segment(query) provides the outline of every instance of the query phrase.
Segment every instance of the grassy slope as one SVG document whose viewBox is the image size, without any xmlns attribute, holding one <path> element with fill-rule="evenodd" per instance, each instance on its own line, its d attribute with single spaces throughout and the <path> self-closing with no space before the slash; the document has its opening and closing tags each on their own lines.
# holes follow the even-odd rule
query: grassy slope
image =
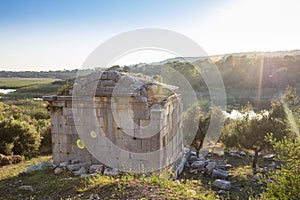
<svg viewBox="0 0 300 200">
<path fill-rule="evenodd" d="M 25 170 L 29 166 L 44 161 L 50 160 L 50 156 L 42 156 L 44 157 L 35 158 L 16 165 L 5 166 L 0 169 L 0 199 L 12 199 L 25 198 L 27 197 L 35 199 L 64 199 L 68 198 L 75 199 L 87 199 L 92 194 L 98 194 L 101 199 L 128 199 L 140 199 L 144 198 L 165 199 L 165 198 L 172 199 L 216 199 L 217 197 L 213 191 L 205 188 L 202 184 L 200 180 L 185 180 L 180 183 L 169 180 L 167 172 L 162 173 L 160 176 L 154 175 L 146 178 L 145 176 L 135 177 L 129 174 L 118 177 L 100 176 L 102 175 L 92 178 L 81 178 L 73 177 L 71 173 L 66 172 L 60 175 L 54 175 L 51 169 L 47 170 L 39 171 L 30 174 L 20 175 L 19 173 Z M 21 185 L 30 185 L 34 188 L 34 192 L 23 191 L 18 189 Z"/>
<path fill-rule="evenodd" d="M 207 176 L 199 174 L 195 175 L 184 172 L 182 179 L 179 181 L 169 181 L 169 171 L 164 171 L 159 175 L 154 174 L 149 177 L 143 176 L 134 176 L 130 174 L 125 174 L 118 177 L 112 177 L 100 175 L 92 178 L 82 178 L 74 177 L 70 172 L 65 172 L 60 175 L 54 175 L 51 169 L 35 172 L 30 174 L 20 175 L 19 173 L 24 171 L 29 166 L 44 161 L 51 161 L 51 156 L 41 156 L 15 165 L 5 166 L 0 169 L 0 199 L 14 199 L 30 197 L 34 199 L 85 199 L 89 198 L 91 194 L 98 194 L 101 199 L 180 199 L 219 199 L 215 191 L 211 189 L 213 179 Z M 232 188 L 222 199 L 258 199 L 257 195 L 262 192 L 259 183 L 248 179 L 252 174 L 252 170 L 249 164 L 252 160 L 249 158 L 239 159 L 227 157 L 226 158 L 235 167 L 229 171 Z M 35 191 L 31 192 L 24 191 L 17 189 L 23 185 L 32 185 Z"/>
<path fill-rule="evenodd" d="M 9 89 L 19 88 L 27 86 L 30 86 L 43 83 L 49 83 L 53 81 L 55 79 L 43 78 L 8 78 L 0 77 L 0 88 L 11 88 Z"/>
<path fill-rule="evenodd" d="M 57 79 L 39 78 L 0 78 L 0 88 L 8 88 L 12 89 L 16 88 L 17 89 L 15 92 L 4 95 L 0 95 L 6 99 L 17 99 L 36 98 L 40 98 L 43 96 L 56 94 L 57 90 L 63 85 L 60 83 L 52 83 Z"/>
</svg>

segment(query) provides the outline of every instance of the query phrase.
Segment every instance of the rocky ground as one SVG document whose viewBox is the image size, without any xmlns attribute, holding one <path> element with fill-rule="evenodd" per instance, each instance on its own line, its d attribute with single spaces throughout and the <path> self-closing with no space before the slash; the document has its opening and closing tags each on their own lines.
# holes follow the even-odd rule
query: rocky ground
<svg viewBox="0 0 300 200">
<path fill-rule="evenodd" d="M 55 165 L 50 161 L 45 161 L 35 164 L 26 165 L 27 161 L 14 165 L 10 165 L 0 168 L 0 172 L 2 172 L 0 183 L 0 199 L 74 199 L 139 199 L 143 198 L 150 199 L 180 198 L 201 199 L 239 199 L 258 198 L 267 181 L 266 177 L 269 172 L 279 167 L 274 160 L 275 155 L 270 154 L 266 155 L 260 155 L 258 173 L 254 174 L 251 165 L 253 155 L 244 151 L 230 150 L 222 150 L 218 149 L 215 153 L 210 152 L 206 150 L 202 150 L 198 157 L 194 151 L 192 152 L 185 165 L 183 172 L 179 175 L 177 180 L 173 180 L 171 171 L 165 170 L 159 174 L 144 174 L 139 176 L 121 173 L 116 169 L 112 169 L 99 165 L 92 165 L 89 163 L 81 163 L 77 160 L 73 160 L 69 162 L 65 162 Z"/>
</svg>

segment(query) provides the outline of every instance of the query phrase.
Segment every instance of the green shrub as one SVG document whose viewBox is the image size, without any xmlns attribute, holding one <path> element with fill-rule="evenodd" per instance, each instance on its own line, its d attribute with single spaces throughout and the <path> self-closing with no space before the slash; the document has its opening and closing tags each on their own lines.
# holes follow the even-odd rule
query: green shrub
<svg viewBox="0 0 300 200">
<path fill-rule="evenodd" d="M 268 184 L 266 190 L 262 195 L 262 199 L 269 199 L 292 200 L 296 200 L 300 199 L 300 141 L 293 141 L 286 137 L 282 141 L 277 141 L 269 136 L 269 140 L 273 145 L 274 149 L 278 154 L 278 160 L 281 164 L 282 162 L 281 169 L 282 170 L 278 170 L 273 173 L 270 178 L 275 181 Z"/>
<path fill-rule="evenodd" d="M 52 149 L 52 145 L 51 130 L 51 125 L 50 120 L 38 120 L 37 123 L 37 130 L 41 137 L 41 145 L 39 151 L 41 153 L 51 153 Z"/>
<path fill-rule="evenodd" d="M 10 154 L 29 156 L 33 155 L 37 151 L 39 147 L 41 142 L 41 138 L 39 133 L 38 133 L 33 125 L 25 121 L 21 121 L 12 117 L 8 118 L 7 118 L 0 122 L 0 153 L 2 153 L 8 155 L 12 155 Z"/>
</svg>

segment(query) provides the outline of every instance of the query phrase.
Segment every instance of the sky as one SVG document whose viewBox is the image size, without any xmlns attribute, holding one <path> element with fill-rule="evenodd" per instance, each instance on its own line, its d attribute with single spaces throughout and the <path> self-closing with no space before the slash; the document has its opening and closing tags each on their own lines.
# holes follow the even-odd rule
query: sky
<svg viewBox="0 0 300 200">
<path fill-rule="evenodd" d="M 300 0 L 212 0 L 208 1 L 196 0 L 153 0 L 149 1 L 133 0 L 45 0 L 0 0 L 0 70 L 27 71 L 25 70 L 36 71 L 59 70 L 80 68 L 86 59 L 94 49 L 110 38 L 124 32 L 144 28 L 158 28 L 171 30 L 183 34 L 196 42 L 205 50 L 208 55 L 214 55 L 239 52 L 291 50 L 300 49 L 300 28 L 298 20 L 300 19 Z M 152 51 L 145 52 L 135 52 L 118 60 L 113 64 L 130 64 L 144 62 L 156 62 L 175 56 L 164 52 Z"/>
</svg>

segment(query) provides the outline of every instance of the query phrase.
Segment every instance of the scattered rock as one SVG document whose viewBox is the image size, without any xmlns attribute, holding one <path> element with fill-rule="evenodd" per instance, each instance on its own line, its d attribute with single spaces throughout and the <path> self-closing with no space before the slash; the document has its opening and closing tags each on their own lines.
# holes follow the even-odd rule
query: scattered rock
<svg viewBox="0 0 300 200">
<path fill-rule="evenodd" d="M 275 155 L 273 154 L 268 154 L 264 156 L 263 155 L 263 159 L 266 161 L 273 161 L 275 157 Z"/>
<path fill-rule="evenodd" d="M 86 168 L 82 166 L 78 171 L 74 171 L 74 175 L 80 175 L 88 173 L 87 172 Z"/>
<path fill-rule="evenodd" d="M 93 173 L 102 172 L 103 168 L 103 165 L 91 165 L 89 168 L 89 173 Z"/>
<path fill-rule="evenodd" d="M 189 162 L 192 163 L 196 161 L 198 161 L 198 157 L 194 155 L 191 155 L 189 159 Z"/>
<path fill-rule="evenodd" d="M 191 150 L 191 152 L 190 150 L 191 156 L 196 156 L 197 158 L 197 154 L 196 151 Z"/>
<path fill-rule="evenodd" d="M 89 162 L 85 162 L 87 163 L 82 163 L 67 165 L 67 169 L 71 171 L 75 171 L 80 169 L 82 167 L 88 167 L 92 164 Z"/>
<path fill-rule="evenodd" d="M 96 199 L 96 200 L 100 199 L 99 195 L 97 194 L 91 194 L 89 198 L 89 200 L 93 200 Z"/>
<path fill-rule="evenodd" d="M 212 177 L 215 178 L 225 179 L 228 178 L 228 172 L 220 169 L 213 169 L 212 173 Z"/>
<path fill-rule="evenodd" d="M 230 150 L 229 153 L 232 154 L 237 154 L 238 152 L 238 150 Z"/>
<path fill-rule="evenodd" d="M 196 161 L 192 163 L 191 166 L 193 168 L 204 168 L 206 164 L 205 163 L 204 161 Z"/>
<path fill-rule="evenodd" d="M 99 174 L 95 173 L 91 173 L 93 174 L 81 174 L 80 177 L 83 178 L 95 177 Z"/>
<path fill-rule="evenodd" d="M 230 190 L 231 188 L 231 182 L 219 179 L 217 179 L 213 182 L 213 186 L 219 189 L 224 190 Z"/>
<path fill-rule="evenodd" d="M 70 164 L 69 163 L 68 161 L 64 162 L 63 162 L 59 164 L 59 167 L 66 167 Z"/>
<path fill-rule="evenodd" d="M 110 169 L 112 168 L 105 168 L 104 172 L 103 173 L 104 175 L 117 176 L 119 173 L 118 169 L 114 168 Z"/>
<path fill-rule="evenodd" d="M 220 156 L 218 157 L 224 156 L 225 152 L 224 154 L 224 148 L 222 147 L 214 147 L 213 149 L 213 153 L 218 156 Z"/>
<path fill-rule="evenodd" d="M 216 162 L 209 162 L 205 168 L 205 172 L 208 174 L 211 174 L 213 169 L 216 167 Z"/>
<path fill-rule="evenodd" d="M 189 168 L 190 167 L 190 163 L 188 162 L 186 162 L 185 166 Z"/>
<path fill-rule="evenodd" d="M 57 167 L 56 169 L 55 167 L 54 174 L 57 175 L 58 175 L 62 173 L 63 171 L 63 169 L 59 167 Z"/>
<path fill-rule="evenodd" d="M 189 173 L 190 172 L 192 174 L 198 174 L 198 170 L 196 169 L 190 169 Z"/>
<path fill-rule="evenodd" d="M 204 161 L 205 162 L 206 161 L 205 157 L 200 156 L 198 159 L 198 161 Z"/>
<path fill-rule="evenodd" d="M 241 156 L 239 154 L 235 153 L 230 153 L 230 156 L 236 158 L 241 158 Z"/>
<path fill-rule="evenodd" d="M 209 151 L 207 148 L 203 148 L 199 150 L 199 158 L 201 156 L 202 157 L 206 157 L 208 155 Z"/>
<path fill-rule="evenodd" d="M 32 186 L 28 185 L 24 185 L 19 187 L 20 190 L 24 190 L 32 192 L 34 192 L 34 190 Z"/>
<path fill-rule="evenodd" d="M 77 159 L 73 159 L 71 162 L 72 165 L 80 163 L 81 162 Z"/>
<path fill-rule="evenodd" d="M 257 174 L 256 174 L 252 176 L 252 179 L 256 180 L 256 181 L 260 180 L 260 176 Z"/>
<path fill-rule="evenodd" d="M 226 195 L 228 193 L 224 190 L 220 190 L 216 193 L 219 195 Z"/>
<path fill-rule="evenodd" d="M 234 167 L 230 164 L 226 164 L 225 167 L 226 170 L 233 168 Z"/>
<path fill-rule="evenodd" d="M 41 163 L 31 166 L 26 169 L 25 173 L 28 173 L 39 170 L 43 170 L 49 167 L 52 167 L 52 163 L 48 162 L 41 162 Z"/>
</svg>

